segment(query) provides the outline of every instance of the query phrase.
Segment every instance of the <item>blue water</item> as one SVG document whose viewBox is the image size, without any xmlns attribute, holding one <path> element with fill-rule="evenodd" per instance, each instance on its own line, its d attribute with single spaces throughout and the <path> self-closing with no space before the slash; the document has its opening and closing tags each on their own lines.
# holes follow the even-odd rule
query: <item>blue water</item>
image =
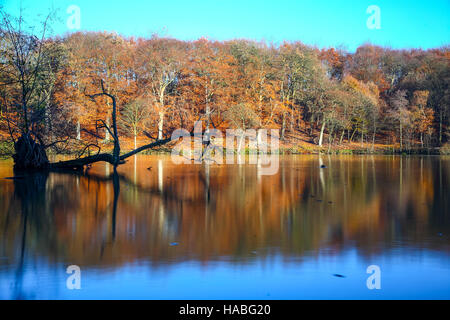
<svg viewBox="0 0 450 320">
<path fill-rule="evenodd" d="M 126 178 L 121 178 L 119 194 L 113 182 L 107 179 L 110 168 L 96 167 L 91 177 L 57 174 L 0 181 L 0 299 L 450 299 L 450 232 L 448 178 L 450 174 L 449 159 L 436 157 L 340 157 L 320 159 L 316 157 L 288 157 L 281 159 L 279 175 L 259 178 L 252 166 L 175 167 L 164 157 L 142 157 L 121 169 Z M 68 289 L 66 268 L 70 265 L 80 266 L 80 290 Z M 369 290 L 367 268 L 372 265 L 380 266 L 380 289 Z M 10 162 L 0 163 L 0 174 L 10 175 Z M 323 161 L 327 164 L 327 171 L 317 169 Z M 151 174 L 145 169 L 150 165 L 154 168 Z"/>
</svg>

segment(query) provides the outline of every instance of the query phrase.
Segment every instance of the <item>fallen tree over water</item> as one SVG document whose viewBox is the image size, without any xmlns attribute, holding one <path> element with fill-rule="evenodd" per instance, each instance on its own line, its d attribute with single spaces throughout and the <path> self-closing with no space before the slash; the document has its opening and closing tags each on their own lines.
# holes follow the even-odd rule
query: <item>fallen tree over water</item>
<svg viewBox="0 0 450 320">
<path fill-rule="evenodd" d="M 169 139 L 162 140 L 158 140 L 152 143 L 145 145 L 125 154 L 119 156 L 118 163 L 112 154 L 108 153 L 102 153 L 95 155 L 80 158 L 71 160 L 55 162 L 56 163 L 49 163 L 48 169 L 66 169 L 81 170 L 85 166 L 90 165 L 97 162 L 107 162 L 111 164 L 116 167 L 121 164 L 125 163 L 126 159 L 141 152 L 145 150 L 152 149 L 162 145 L 166 144 L 172 140 Z"/>
<path fill-rule="evenodd" d="M 128 158 L 142 151 L 167 144 L 170 140 L 159 135 L 157 140 L 122 155 L 117 124 L 117 99 L 110 91 L 109 86 L 105 86 L 103 79 L 91 73 L 87 77 L 91 84 L 100 82 L 101 91 L 97 93 L 84 95 L 94 101 L 97 97 L 106 97 L 112 104 L 111 116 L 112 124 L 108 124 L 102 120 L 96 120 L 96 127 L 103 129 L 113 138 L 114 146 L 112 153 L 102 153 L 99 146 L 92 144 L 85 147 L 94 146 L 98 148 L 98 154 L 82 157 L 86 147 L 77 159 L 52 163 L 48 159 L 46 150 L 51 147 L 56 148 L 60 143 L 69 141 L 73 134 L 67 126 L 67 115 L 52 102 L 52 96 L 54 92 L 59 72 L 66 67 L 68 52 L 59 42 L 48 41 L 47 36 L 48 25 L 52 18 L 52 12 L 45 18 L 40 29 L 42 33 L 38 36 L 32 33 L 27 32 L 22 16 L 15 18 L 0 9 L 0 39 L 3 45 L 1 49 L 2 59 L 0 66 L 2 70 L 0 77 L 0 119 L 3 127 L 7 129 L 11 140 L 14 144 L 14 169 L 18 171 L 62 170 L 80 170 L 84 167 L 97 162 L 107 162 L 113 165 L 115 169 Z"/>
<path fill-rule="evenodd" d="M 125 154 L 120 155 L 120 149 L 121 151 L 119 136 L 117 126 L 117 104 L 115 96 L 107 92 L 104 85 L 103 81 L 102 79 L 101 84 L 102 92 L 92 95 L 88 95 L 93 99 L 99 96 L 105 96 L 111 99 L 112 105 L 112 127 L 109 127 L 106 123 L 102 121 L 102 127 L 108 131 L 113 138 L 114 142 L 114 147 L 112 153 L 99 153 L 95 155 L 80 158 L 66 161 L 62 161 L 48 164 L 48 169 L 65 169 L 82 170 L 86 166 L 98 162 L 107 162 L 113 165 L 115 170 L 118 165 L 125 163 L 126 159 L 143 151 L 167 144 L 172 140 L 170 138 L 164 139 L 160 139 L 135 149 Z"/>
</svg>

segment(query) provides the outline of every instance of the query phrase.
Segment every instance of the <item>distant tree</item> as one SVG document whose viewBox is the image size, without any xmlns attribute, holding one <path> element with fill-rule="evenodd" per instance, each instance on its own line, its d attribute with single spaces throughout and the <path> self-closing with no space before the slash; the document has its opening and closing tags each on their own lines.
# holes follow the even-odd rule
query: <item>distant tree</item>
<svg viewBox="0 0 450 320">
<path fill-rule="evenodd" d="M 242 103 L 235 105 L 231 106 L 224 114 L 225 119 L 229 122 L 231 128 L 237 129 L 241 129 L 241 135 L 239 141 L 237 152 L 240 153 L 245 133 L 244 131 L 248 129 L 253 129 L 259 124 L 259 120 L 258 116 L 249 105 Z"/>
<path fill-rule="evenodd" d="M 410 112 L 408 108 L 409 101 L 406 97 L 406 90 L 397 90 L 394 94 L 390 101 L 391 105 L 390 115 L 397 121 L 399 126 L 399 130 L 400 148 L 403 149 L 403 132 L 405 128 L 411 125 L 411 117 Z"/>
<path fill-rule="evenodd" d="M 427 107 L 427 102 L 429 95 L 429 91 L 419 90 L 414 92 L 413 99 L 413 104 L 411 108 L 411 114 L 414 130 L 419 136 L 420 142 L 423 148 L 424 146 L 424 136 L 427 136 L 429 141 L 433 131 L 434 113 L 432 109 Z"/>
<path fill-rule="evenodd" d="M 38 31 L 32 28 L 28 28 L 22 16 L 16 18 L 0 10 L 0 24 L 1 58 L 0 63 L 2 87 L 3 108 L 9 130 L 11 140 L 14 141 L 15 149 L 14 160 L 16 169 L 41 168 L 47 166 L 48 160 L 45 151 L 50 145 L 46 138 L 50 136 L 49 132 L 51 121 L 51 100 L 57 73 L 62 61 L 62 50 L 59 43 L 47 39 L 48 24 L 53 15 L 48 15 L 42 22 Z"/>
<path fill-rule="evenodd" d="M 319 54 L 320 59 L 326 66 L 328 75 L 330 79 L 334 79 L 341 80 L 344 76 L 344 71 L 347 58 L 345 53 L 341 50 L 337 50 L 334 48 L 327 49 L 322 49 Z"/>
<path fill-rule="evenodd" d="M 132 134 L 134 139 L 134 148 L 137 149 L 137 135 L 141 132 L 145 121 L 148 117 L 148 108 L 145 102 L 141 99 L 130 102 L 122 108 L 121 115 L 121 123 L 124 129 Z"/>
<path fill-rule="evenodd" d="M 157 139 L 162 141 L 163 135 L 165 118 L 170 106 L 168 96 L 173 93 L 178 83 L 181 66 L 183 51 L 179 48 L 183 44 L 176 40 L 159 38 L 155 36 L 151 39 L 147 40 L 142 40 L 138 42 L 136 51 L 137 67 L 136 73 L 139 78 L 139 84 L 144 90 L 146 96 L 154 101 L 154 106 L 158 112 L 157 135 Z"/>
<path fill-rule="evenodd" d="M 216 127 L 220 122 L 221 114 L 226 110 L 228 106 L 236 102 L 233 95 L 239 95 L 240 102 L 245 102 L 245 98 L 239 94 L 242 92 L 240 86 L 232 83 L 238 71 L 234 66 L 236 62 L 231 54 L 224 46 L 217 42 L 213 42 L 203 38 L 192 43 L 192 55 L 194 58 L 189 59 L 186 66 L 184 82 L 187 86 L 185 93 L 189 102 L 197 107 L 202 118 L 205 118 L 207 132 L 213 123 Z M 234 75 L 233 71 L 237 72 Z"/>
</svg>

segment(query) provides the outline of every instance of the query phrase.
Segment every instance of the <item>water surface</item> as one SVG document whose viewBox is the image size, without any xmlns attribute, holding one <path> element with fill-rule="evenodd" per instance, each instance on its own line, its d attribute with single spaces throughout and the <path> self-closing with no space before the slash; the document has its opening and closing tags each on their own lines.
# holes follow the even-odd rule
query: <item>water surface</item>
<svg viewBox="0 0 450 320">
<path fill-rule="evenodd" d="M 293 299 L 450 299 L 450 208 L 449 199 L 450 157 L 346 156 L 286 156 L 281 158 L 278 175 L 262 176 L 257 166 L 248 164 L 238 165 L 174 165 L 169 156 L 139 156 L 119 168 L 119 175 L 113 178 L 110 165 L 97 164 L 85 175 L 53 173 L 2 179 L 13 176 L 11 161 L 0 161 L 0 291 L 1 299 Z M 81 269 L 81 290 L 69 290 L 66 286 L 66 267 L 77 264 Z M 368 290 L 366 268 L 377 264 L 381 269 L 381 290 Z"/>
</svg>

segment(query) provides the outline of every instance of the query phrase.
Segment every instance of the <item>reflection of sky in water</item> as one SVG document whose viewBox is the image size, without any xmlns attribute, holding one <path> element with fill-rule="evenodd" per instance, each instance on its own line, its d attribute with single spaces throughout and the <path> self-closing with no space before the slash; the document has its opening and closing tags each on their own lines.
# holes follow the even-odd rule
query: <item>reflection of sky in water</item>
<svg viewBox="0 0 450 320">
<path fill-rule="evenodd" d="M 448 182 L 450 178 L 450 162 L 448 157 L 379 157 L 363 156 L 337 157 L 297 156 L 281 157 L 278 175 L 259 177 L 257 167 L 249 165 L 174 166 L 165 156 L 143 156 L 118 168 L 120 176 L 113 180 L 104 176 L 112 173 L 109 166 L 95 165 L 89 177 L 53 173 L 15 180 L 0 180 L 0 299 L 56 298 L 61 299 L 85 298 L 216 299 L 311 299 L 344 298 L 373 299 L 410 298 L 415 299 L 450 298 L 450 227 Z M 73 263 L 82 269 L 82 291 L 67 290 L 65 268 Z M 367 267 L 372 264 L 381 266 L 381 291 L 366 289 Z M 0 177 L 12 176 L 11 162 L 0 162 Z M 319 168 L 322 163 L 328 167 L 324 170 Z"/>
<path fill-rule="evenodd" d="M 19 298 L 32 299 L 174 299 L 406 299 L 450 299 L 450 255 L 444 256 L 430 251 L 393 250 L 380 256 L 375 256 L 369 259 L 358 256 L 357 251 L 353 249 L 336 256 L 320 255 L 318 257 L 306 256 L 299 261 L 294 261 L 278 256 L 262 259 L 255 258 L 244 264 L 229 263 L 224 261 L 201 264 L 197 262 L 186 262 L 162 266 L 156 268 L 143 261 L 114 268 L 95 269 L 87 268 L 81 270 L 81 290 L 68 290 L 65 283 L 67 278 L 64 265 L 51 266 L 41 263 L 26 266 L 19 282 L 20 288 L 14 287 L 17 276 L 13 269 L 5 270 L 0 269 L 0 298 L 5 299 Z M 381 290 L 369 290 L 366 286 L 367 277 L 366 268 L 371 264 L 378 264 L 382 270 Z M 342 274 L 344 278 L 335 277 L 334 274 Z M 15 292 L 23 294 L 15 297 Z"/>
</svg>

